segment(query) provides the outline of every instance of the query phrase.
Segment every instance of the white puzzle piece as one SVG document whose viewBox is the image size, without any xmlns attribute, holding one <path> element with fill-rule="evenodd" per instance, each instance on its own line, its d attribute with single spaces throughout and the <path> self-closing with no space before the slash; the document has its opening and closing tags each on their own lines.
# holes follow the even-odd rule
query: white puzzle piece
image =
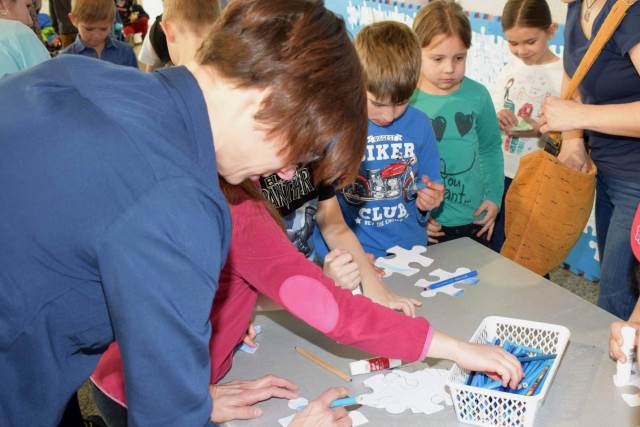
<svg viewBox="0 0 640 427">
<path fill-rule="evenodd" d="M 457 288 L 453 285 L 476 285 L 479 281 L 476 276 L 471 278 L 465 279 L 458 282 L 432 290 L 424 290 L 420 295 L 426 298 L 433 297 L 440 293 L 456 297 L 462 295 L 465 289 Z M 430 281 L 425 279 L 421 279 L 416 282 L 414 286 L 425 289 L 430 285 L 439 281 L 467 273 L 471 271 L 469 268 L 461 267 L 454 272 L 448 272 L 441 269 L 437 269 L 429 273 L 430 276 L 438 277 L 438 279 Z"/>
<path fill-rule="evenodd" d="M 429 368 L 410 373 L 398 369 L 388 374 L 382 374 L 376 375 L 364 381 L 364 385 L 372 389 L 373 393 L 360 395 L 359 401 L 364 405 L 381 408 L 392 414 L 399 414 L 409 409 L 414 413 L 420 413 L 431 414 L 439 411 L 452 404 L 451 398 L 444 388 L 448 374 L 447 370 Z"/>
<path fill-rule="evenodd" d="M 419 272 L 419 269 L 410 266 L 409 263 L 417 263 L 424 267 L 428 267 L 433 263 L 433 259 L 424 256 L 427 250 L 427 247 L 416 245 L 410 250 L 397 246 L 387 249 L 388 254 L 396 255 L 393 257 L 381 257 L 376 259 L 375 264 L 378 267 L 384 270 L 384 277 L 387 277 L 394 273 L 398 273 L 407 276 L 411 276 Z"/>
<path fill-rule="evenodd" d="M 309 403 L 307 399 L 303 397 L 298 397 L 300 398 L 293 399 L 288 401 L 288 407 L 291 409 L 298 411 L 303 409 Z"/>
</svg>

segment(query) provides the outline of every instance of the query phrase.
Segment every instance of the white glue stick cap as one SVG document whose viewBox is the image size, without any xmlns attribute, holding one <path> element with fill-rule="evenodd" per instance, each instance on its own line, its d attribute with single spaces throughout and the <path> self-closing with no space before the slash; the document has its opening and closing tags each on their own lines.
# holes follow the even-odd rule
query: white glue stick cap
<svg viewBox="0 0 640 427">
<path fill-rule="evenodd" d="M 366 360 L 362 360 L 358 361 L 352 362 L 349 364 L 351 375 L 357 375 L 366 374 L 370 372 L 370 365 L 368 361 Z"/>
</svg>

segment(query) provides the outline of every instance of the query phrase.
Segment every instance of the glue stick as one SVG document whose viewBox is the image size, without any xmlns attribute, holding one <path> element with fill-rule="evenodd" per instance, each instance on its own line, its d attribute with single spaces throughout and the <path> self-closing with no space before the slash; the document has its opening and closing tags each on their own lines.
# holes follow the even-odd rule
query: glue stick
<svg viewBox="0 0 640 427">
<path fill-rule="evenodd" d="M 621 349 L 626 358 L 626 362 L 623 363 L 619 361 L 617 363 L 617 371 L 614 377 L 614 384 L 619 387 L 626 385 L 630 380 L 633 357 L 633 353 L 636 330 L 630 326 L 626 326 L 621 329 L 621 334 L 623 338 L 623 343 Z"/>
<path fill-rule="evenodd" d="M 355 361 L 350 363 L 350 370 L 352 375 L 356 375 L 365 374 L 376 371 L 397 367 L 401 365 L 402 361 L 398 359 L 391 359 L 383 357 L 371 358 L 373 359 Z"/>
</svg>

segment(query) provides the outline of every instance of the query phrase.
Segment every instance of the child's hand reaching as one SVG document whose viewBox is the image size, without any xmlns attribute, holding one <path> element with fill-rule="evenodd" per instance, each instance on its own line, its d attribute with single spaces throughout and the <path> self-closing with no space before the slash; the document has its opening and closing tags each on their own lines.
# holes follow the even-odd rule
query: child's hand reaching
<svg viewBox="0 0 640 427">
<path fill-rule="evenodd" d="M 258 345 L 255 341 L 255 337 L 257 336 L 257 332 L 256 331 L 253 323 L 250 323 L 246 334 L 243 340 L 244 343 L 253 348 L 254 348 Z"/>
<path fill-rule="evenodd" d="M 439 243 L 438 237 L 444 236 L 446 234 L 442 231 L 442 226 L 434 218 L 430 217 L 428 221 L 427 228 L 428 243 Z"/>
<path fill-rule="evenodd" d="M 351 290 L 355 289 L 360 283 L 361 280 L 359 267 L 349 252 L 338 249 L 334 249 L 326 255 L 324 262 L 323 269 L 324 274 L 329 277 L 339 286 L 346 289 Z"/>
<path fill-rule="evenodd" d="M 382 285 L 376 287 L 375 290 L 365 289 L 364 295 L 376 303 L 392 309 L 402 311 L 406 316 L 415 317 L 415 307 L 423 304 L 419 301 L 412 298 L 403 297 L 391 291 L 386 286 Z"/>
<path fill-rule="evenodd" d="M 623 339 L 621 334 L 621 330 L 623 326 L 628 326 L 632 327 L 636 329 L 636 338 L 634 344 L 634 346 L 638 345 L 638 335 L 637 333 L 640 329 L 640 322 L 630 321 L 625 322 L 623 321 L 618 321 L 611 324 L 611 331 L 609 341 L 609 354 L 611 358 L 617 361 L 624 363 L 626 362 L 626 358 L 624 354 L 621 349 L 623 343 Z"/>
<path fill-rule="evenodd" d="M 509 109 L 503 109 L 499 111 L 498 110 L 497 114 L 500 130 L 504 133 L 508 135 L 510 130 L 518 124 L 518 120 L 514 113 Z"/>
<path fill-rule="evenodd" d="M 491 377 L 502 381 L 503 386 L 508 386 L 515 389 L 524 375 L 521 363 L 517 358 L 500 347 L 491 345 L 477 344 L 461 341 L 435 330 L 434 329 L 431 345 L 429 348 L 427 356 L 437 358 L 442 358 L 455 361 L 460 367 L 474 371 L 484 372 Z"/>
<path fill-rule="evenodd" d="M 430 211 L 437 208 L 442 203 L 444 195 L 444 184 L 433 182 L 426 176 L 422 176 L 421 180 L 427 188 L 417 190 L 417 198 L 416 203 L 418 208 L 422 211 Z"/>
<path fill-rule="evenodd" d="M 493 378 L 501 380 L 504 387 L 516 388 L 524 375 L 521 363 L 517 358 L 500 347 L 496 346 L 463 342 L 459 342 L 460 349 L 457 358 L 453 359 L 462 367 L 474 371 L 484 372 Z"/>
<path fill-rule="evenodd" d="M 472 222 L 475 224 L 481 225 L 483 226 L 476 236 L 479 237 L 486 233 L 486 239 L 487 241 L 491 239 L 497 215 L 499 213 L 499 209 L 496 204 L 489 200 L 484 200 L 478 209 L 475 211 L 474 216 L 478 217 L 482 215 L 483 212 L 487 212 L 482 219 Z"/>
</svg>

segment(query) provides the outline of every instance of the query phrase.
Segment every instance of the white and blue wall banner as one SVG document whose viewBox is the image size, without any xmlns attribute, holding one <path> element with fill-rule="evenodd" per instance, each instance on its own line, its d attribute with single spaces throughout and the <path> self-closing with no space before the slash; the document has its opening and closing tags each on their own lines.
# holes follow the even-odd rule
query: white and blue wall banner
<svg viewBox="0 0 640 427">
<path fill-rule="evenodd" d="M 466 11 L 473 30 L 472 45 L 468 53 L 467 64 L 467 76 L 481 83 L 491 90 L 495 84 L 495 80 L 506 63 L 512 59 L 501 25 L 499 16 L 471 11 Z M 387 20 L 399 21 L 410 27 L 420 7 L 428 2 L 427 0 L 407 0 L 403 1 L 383 0 L 325 0 L 326 7 L 342 16 L 352 37 L 362 27 L 372 23 Z M 593 213 L 579 240 L 565 261 L 566 266 L 575 273 L 582 275 L 589 280 L 598 280 L 600 276 L 599 261 L 595 232 L 595 221 Z M 559 25 L 556 35 L 550 42 L 551 49 L 558 55 L 562 55 L 564 44 L 564 25 Z"/>
</svg>

